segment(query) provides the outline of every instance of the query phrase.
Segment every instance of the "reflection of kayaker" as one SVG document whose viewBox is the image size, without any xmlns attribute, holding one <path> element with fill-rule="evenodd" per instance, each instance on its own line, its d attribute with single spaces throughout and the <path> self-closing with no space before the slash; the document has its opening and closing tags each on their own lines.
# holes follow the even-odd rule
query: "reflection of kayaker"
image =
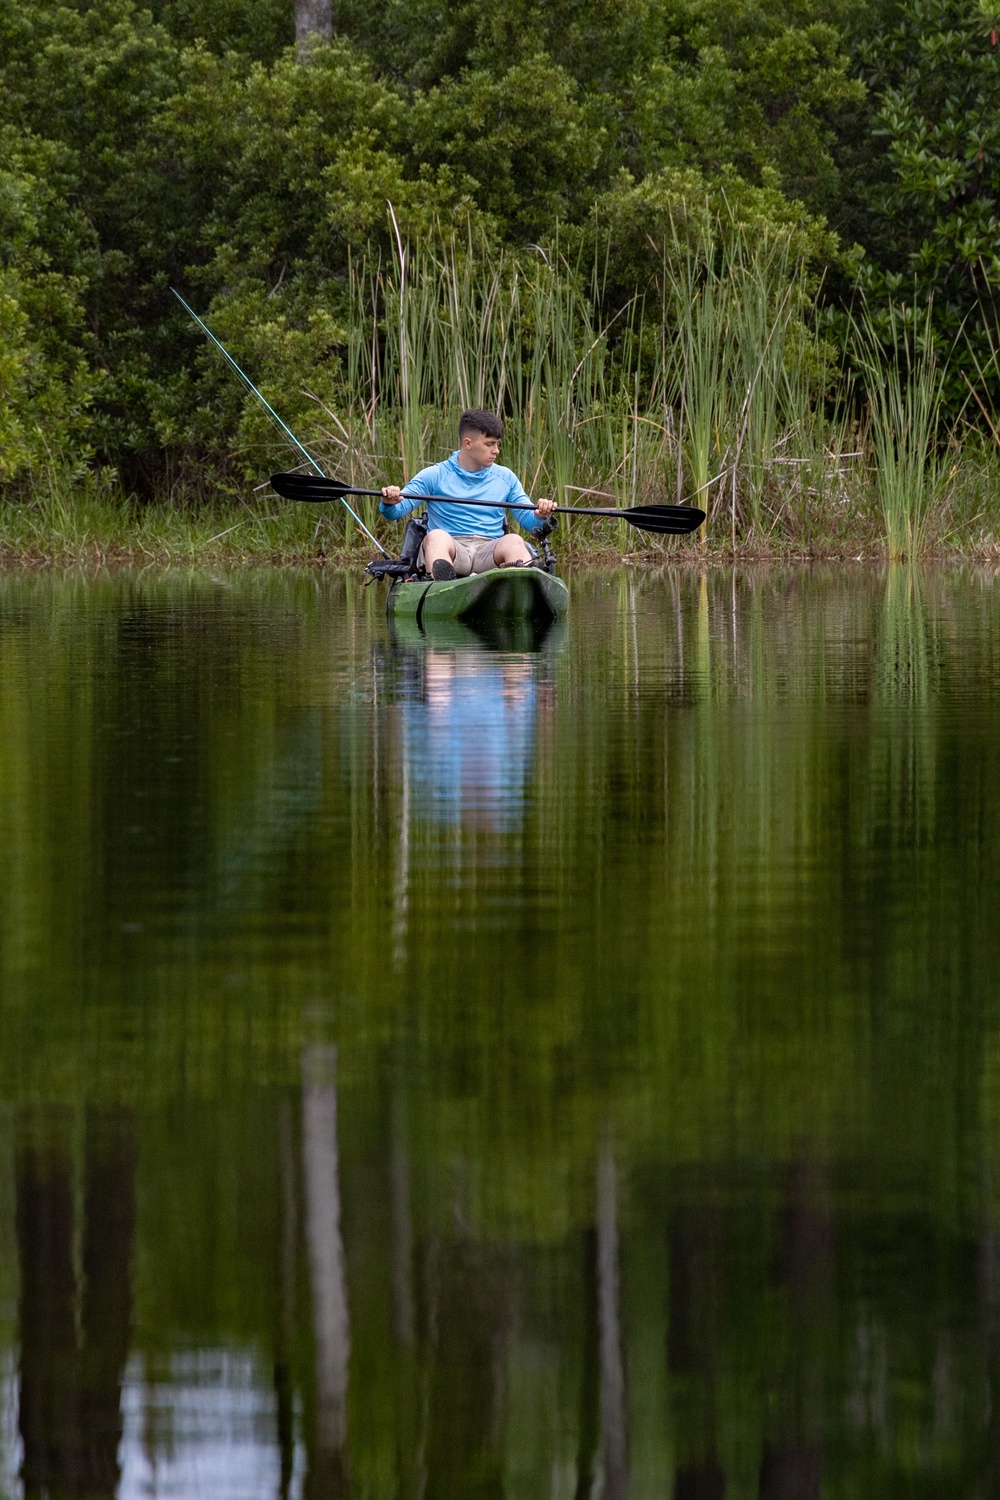
<svg viewBox="0 0 1000 1500">
<path fill-rule="evenodd" d="M 520 821 L 525 788 L 533 760 L 536 708 L 536 683 L 530 659 L 506 658 L 429 648 L 423 658 L 422 692 L 403 703 L 403 746 L 415 812 L 420 807 L 437 822 L 487 824 L 500 829 Z"/>
<path fill-rule="evenodd" d="M 503 433 L 503 423 L 494 413 L 476 409 L 463 412 L 459 425 L 459 447 L 447 460 L 422 470 L 406 484 L 406 498 L 398 486 L 383 487 L 380 509 L 391 520 L 403 519 L 426 499 L 428 529 L 417 561 L 436 582 L 508 566 L 530 566 L 535 559 L 524 540 L 514 533 L 505 534 L 505 517 L 508 513 L 528 532 L 540 530 L 556 506 L 554 501 L 543 499 L 534 506 L 514 472 L 496 462 Z M 462 503 L 468 500 L 476 502 L 474 507 Z"/>
</svg>

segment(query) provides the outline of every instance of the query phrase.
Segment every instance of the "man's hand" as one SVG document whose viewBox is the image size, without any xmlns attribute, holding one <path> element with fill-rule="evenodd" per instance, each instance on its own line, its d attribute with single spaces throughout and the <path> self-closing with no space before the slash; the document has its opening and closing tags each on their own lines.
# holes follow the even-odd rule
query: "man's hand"
<svg viewBox="0 0 1000 1500">
<path fill-rule="evenodd" d="M 552 514 L 557 508 L 557 502 L 551 499 L 545 498 L 539 500 L 535 507 L 535 514 L 541 518 L 545 518 Z"/>
<path fill-rule="evenodd" d="M 389 485 L 382 488 L 382 497 L 385 502 L 391 505 L 398 504 L 402 497 L 401 489 L 397 486 Z"/>
</svg>

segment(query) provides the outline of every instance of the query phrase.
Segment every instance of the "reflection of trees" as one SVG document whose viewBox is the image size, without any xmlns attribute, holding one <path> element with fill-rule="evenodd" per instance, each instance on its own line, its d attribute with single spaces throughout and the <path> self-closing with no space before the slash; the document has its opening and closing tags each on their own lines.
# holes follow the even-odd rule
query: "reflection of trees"
<svg viewBox="0 0 1000 1500">
<path fill-rule="evenodd" d="M 583 1294 L 580 1312 L 582 1323 L 581 1374 L 577 1416 L 576 1474 L 575 1500 L 589 1500 L 594 1486 L 594 1461 L 598 1448 L 600 1406 L 598 1308 L 597 1237 L 596 1228 L 587 1228 L 582 1235 L 583 1261 Z"/>
<path fill-rule="evenodd" d="M 150 934 L 122 933 L 123 922 L 173 910 L 179 890 L 190 904 L 174 941 L 185 960 L 151 991 L 146 1008 L 167 1049 L 154 1066 L 133 1037 L 126 1048 L 147 1099 L 173 1086 L 185 1040 L 175 1001 L 191 1000 L 203 1076 L 228 1081 L 241 1056 L 225 1045 L 221 1011 L 264 1025 L 260 1006 L 200 983 L 193 957 L 208 939 L 220 961 L 247 968 L 241 923 L 248 908 L 260 915 L 250 952 L 290 1015 L 313 979 L 309 963 L 340 975 L 391 1025 L 398 993 L 384 982 L 388 892 L 396 894 L 394 948 L 406 961 L 401 986 L 421 1009 L 428 1064 L 447 1076 L 456 1020 L 508 1003 L 484 906 L 505 898 L 514 931 L 533 932 L 532 1083 L 543 1089 L 563 1048 L 592 1043 L 594 1008 L 581 995 L 611 994 L 627 972 L 642 996 L 632 1034 L 612 1037 L 615 1071 L 636 1085 L 627 1138 L 666 1093 L 679 1102 L 669 1121 L 719 1121 L 730 1097 L 765 1151 L 817 1122 L 859 1138 L 871 1123 L 870 1016 L 905 995 L 935 1025 L 931 973 L 961 965 L 969 1002 L 988 990 L 999 953 L 988 888 L 963 881 L 968 858 L 983 868 L 1000 833 L 996 707 L 985 704 L 975 734 L 957 712 L 928 730 L 936 687 L 953 679 L 991 680 L 997 606 L 987 591 L 869 576 L 859 582 L 782 572 L 641 582 L 620 593 L 579 585 L 593 644 L 539 665 L 537 730 L 517 850 L 481 828 L 462 856 L 462 883 L 443 901 L 437 852 L 402 813 L 401 746 L 390 728 L 407 691 L 385 666 L 385 692 L 373 694 L 370 636 L 338 583 L 322 628 L 316 627 L 314 588 L 272 587 L 266 637 L 252 630 L 254 591 L 142 586 L 78 596 L 46 585 L 36 606 L 11 589 L 3 636 L 4 692 L 0 701 L 0 839 L 19 878 L 0 884 L 0 978 L 8 1026 L 0 1078 L 9 1092 L 73 1069 L 80 1085 L 101 1073 L 133 990 L 118 996 L 121 972 L 152 962 Z M 764 1020 L 790 969 L 797 976 L 784 1047 L 747 1053 L 731 1045 L 733 977 L 750 934 L 781 934 L 740 971 Z M 54 978 L 79 969 L 84 930 L 96 994 L 85 1036 L 29 1025 L 39 998 L 62 1019 Z M 904 1038 L 914 1066 L 896 1071 L 925 1100 L 930 1054 L 919 1023 Z M 267 1066 L 286 1077 L 302 1039 L 275 1024 Z M 879 748 L 894 714 L 911 715 L 902 743 L 913 774 Z M 508 1156 L 532 1160 L 540 1145 L 522 1126 Z M 326 632 L 330 616 L 350 620 L 354 643 Z M 933 1152 L 949 1127 L 942 1120 L 923 1145 Z M 447 941 L 455 919 L 468 934 L 461 946 Z M 53 629 L 28 629 L 35 608 Z M 532 1112 L 510 1111 L 512 1133 Z M 904 1099 L 890 1118 L 914 1119 Z"/>
<path fill-rule="evenodd" d="M 390 1164 L 389 1197 L 391 1244 L 391 1265 L 394 1332 L 397 1341 L 403 1349 L 412 1349 L 415 1337 L 415 1319 L 412 1274 L 413 1246 L 410 1169 L 404 1098 L 398 1089 L 393 1090 L 390 1112 Z"/>
<path fill-rule="evenodd" d="M 790 1351 L 786 1366 L 779 1373 L 773 1397 L 778 1414 L 777 1431 L 765 1441 L 759 1480 L 759 1500 L 819 1500 L 822 1476 L 823 1393 L 829 1329 L 833 1312 L 833 1250 L 828 1187 L 821 1169 L 804 1159 L 789 1165 L 776 1280 L 786 1294 L 789 1309 Z"/>
<path fill-rule="evenodd" d="M 613 1138 L 609 1130 L 603 1138 L 598 1151 L 596 1178 L 596 1211 L 594 1228 L 584 1234 L 584 1289 L 582 1317 L 581 1380 L 577 1425 L 575 1496 L 584 1500 L 594 1491 L 594 1457 L 600 1458 L 601 1494 L 611 1500 L 626 1500 L 629 1484 L 626 1382 L 622 1345 L 618 1211 L 618 1171 Z"/>
<path fill-rule="evenodd" d="M 305 1048 L 302 1061 L 302 1122 L 306 1233 L 311 1277 L 315 1352 L 315 1447 L 307 1478 L 307 1494 L 325 1498 L 349 1493 L 346 1445 L 348 1372 L 350 1340 L 341 1212 L 337 1107 L 336 1048 L 316 1045 Z"/>
<path fill-rule="evenodd" d="M 981 1357 L 985 1384 L 990 1396 L 988 1417 L 981 1452 L 977 1464 L 978 1492 L 985 1496 L 1000 1494 L 1000 1235 L 994 1215 L 995 1211 L 991 1182 L 987 1173 L 984 1209 L 985 1218 L 979 1248 L 978 1285 L 980 1308 Z"/>
<path fill-rule="evenodd" d="M 22 1473 L 26 1496 L 115 1496 L 119 1479 L 118 1452 L 122 1431 L 120 1387 L 129 1348 L 132 1300 L 131 1263 L 135 1213 L 136 1152 L 132 1116 L 123 1110 L 101 1113 L 89 1109 L 85 1121 L 83 1171 L 82 1279 L 78 1285 L 74 1256 L 74 1198 L 72 1161 L 68 1140 L 62 1134 L 26 1134 L 17 1152 L 17 1232 L 21 1278 L 20 1327 L 21 1359 L 20 1433 L 23 1446 Z"/>
<path fill-rule="evenodd" d="M 678 1467 L 675 1476 L 673 1494 L 673 1500 L 722 1500 L 726 1489 L 726 1480 L 724 1472 L 716 1460 L 709 1457 L 696 1463 L 684 1464 Z"/>
<path fill-rule="evenodd" d="M 277 1313 L 275 1339 L 274 1377 L 280 1462 L 280 1498 L 287 1500 L 294 1471 L 294 1425 L 293 1364 L 295 1337 L 296 1275 L 298 1240 L 298 1214 L 296 1161 L 292 1104 L 284 1097 L 279 1103 L 277 1116 L 279 1221 L 277 1280 Z"/>
<path fill-rule="evenodd" d="M 865 1213 L 837 1228 L 866 1274 L 895 1235 L 894 1262 L 915 1272 L 906 1287 L 867 1284 L 840 1328 L 842 1366 L 867 1339 L 867 1417 L 848 1433 L 894 1465 L 905 1444 L 896 1396 L 899 1370 L 956 1415 L 919 1440 L 946 1470 L 951 1441 L 997 1465 L 1000 1398 L 995 1334 L 980 1329 L 994 1393 L 988 1418 L 952 1395 L 970 1387 L 961 1333 L 948 1345 L 949 1320 L 974 1319 L 966 1228 L 986 1090 L 995 1087 L 995 980 L 1000 956 L 994 854 L 1000 842 L 1000 713 L 995 693 L 1000 590 L 895 575 L 854 580 L 781 572 L 638 581 L 620 594 L 578 583 L 588 623 L 540 680 L 530 787 L 514 838 L 478 827 L 443 880 L 440 853 L 400 776 L 399 693 L 368 691 L 369 632 L 352 642 L 327 629 L 331 616 L 359 624 L 340 592 L 317 628 L 306 593 L 278 591 L 266 632 L 248 632 L 238 597 L 160 613 L 162 627 L 122 643 L 120 593 L 41 629 L 4 618 L 0 720 L 0 845 L 18 878 L 0 883 L 1 1092 L 14 1099 L 65 1089 L 64 1096 L 144 1099 L 144 1260 L 156 1339 L 187 1333 L 281 1346 L 275 1360 L 285 1485 L 290 1480 L 293 1395 L 310 1415 L 314 1378 L 322 1400 L 308 1443 L 344 1431 L 348 1335 L 392 1373 L 354 1363 L 350 1468 L 356 1488 L 366 1461 L 361 1406 L 397 1403 L 385 1429 L 407 1460 L 426 1450 L 425 1393 L 437 1403 L 435 1463 L 447 1465 L 444 1414 L 459 1404 L 435 1348 L 485 1360 L 455 1473 L 496 1475 L 502 1443 L 486 1416 L 503 1396 L 495 1343 L 471 1326 L 481 1316 L 503 1344 L 504 1286 L 547 1244 L 573 1245 L 554 1277 L 578 1277 L 578 1245 L 587 1237 L 588 1312 L 565 1320 L 586 1351 L 564 1415 L 583 1496 L 594 1489 L 602 1447 L 615 1454 L 616 1340 L 605 1292 L 625 1264 L 630 1330 L 660 1314 L 635 1283 L 633 1252 L 666 1258 L 665 1217 L 628 1216 L 632 1244 L 593 1203 L 595 1143 L 613 1098 L 617 1148 L 630 1171 L 689 1163 L 695 1185 L 670 1215 L 669 1330 L 656 1343 L 678 1435 L 677 1496 L 721 1493 L 716 1413 L 739 1408 L 743 1450 L 762 1495 L 836 1484 L 837 1452 L 820 1446 L 829 1268 L 814 1291 L 796 1289 L 832 1234 L 821 1171 L 800 1167 L 819 1138 L 830 1172 L 864 1173 Z M 24 1151 L 18 1165 L 22 1314 L 53 1358 L 24 1357 L 25 1473 L 84 1465 L 79 1413 L 87 1380 L 73 1327 L 105 1319 L 69 1256 L 75 1185 L 70 1154 Z M 379 1075 L 405 1024 L 408 1133 L 365 1111 L 338 1119 L 337 1079 L 302 1064 L 300 1015 L 320 976 L 358 998 L 337 1020 L 368 1094 L 404 1087 Z M 752 1191 L 787 1198 L 779 1269 L 744 1255 L 731 1211 L 712 1199 L 712 1172 L 736 1159 L 771 1163 Z M 385 1327 L 344 1286 L 343 1246 L 323 1228 L 338 1218 L 344 1156 L 371 1165 L 385 1240 L 371 1252 L 372 1219 L 353 1225 L 352 1272 L 377 1283 Z M 303 1082 L 303 1106 L 278 1129 L 282 1199 L 261 1216 L 268 1254 L 217 1205 L 222 1186 L 244 1205 L 271 1179 L 275 1134 L 252 1114 L 261 1091 Z M 426 1190 L 458 1135 L 481 1193 L 460 1251 L 450 1250 L 451 1197 Z M 203 1125 L 229 1121 L 211 1164 L 164 1143 L 195 1087 Z M 312 1317 L 308 1354 L 295 1345 L 296 1220 L 306 1232 Z M 466 1295 L 429 1333 L 425 1244 L 441 1241 L 438 1302 Z M 60 978 L 84 972 L 86 1028 Z M 925 1306 L 941 1244 L 942 1305 L 931 1318 Z M 735 1303 L 766 1304 L 773 1323 L 741 1321 Z M 829 1381 L 826 1421 L 849 1423 Z M 281 1266 L 279 1309 L 266 1301 L 273 1267 Z M 57 1428 L 67 1452 L 46 1457 L 43 1441 Z M 143 1026 L 135 1027 L 135 977 L 143 978 Z M 627 1430 L 629 1464 L 639 1474 L 635 1422 Z M 23 595 L 20 618 L 50 621 Z M 386 985 L 390 930 L 399 968 Z M 745 1393 L 765 1387 L 766 1419 Z"/>
<path fill-rule="evenodd" d="M 20 1148 L 16 1164 L 18 1249 L 21 1274 L 20 1332 L 21 1348 L 21 1383 L 19 1421 L 23 1449 L 22 1472 L 26 1497 L 45 1495 L 50 1490 L 72 1494 L 78 1490 L 82 1469 L 78 1357 L 75 1323 L 75 1274 L 73 1262 L 73 1184 L 69 1152 L 32 1144 Z"/>
<path fill-rule="evenodd" d="M 817 1500 L 821 1493 L 822 1457 L 819 1443 L 789 1440 L 777 1445 L 765 1444 L 761 1466 L 759 1490 L 760 1500 Z"/>
<path fill-rule="evenodd" d="M 721 1223 L 717 1209 L 698 1202 L 677 1204 L 669 1230 L 669 1301 L 666 1355 L 676 1403 L 680 1433 L 680 1456 L 674 1482 L 674 1500 L 716 1500 L 725 1493 L 725 1477 L 715 1456 L 716 1386 L 722 1344 Z"/>
<path fill-rule="evenodd" d="M 397 1493 L 401 1500 L 409 1500 L 423 1493 L 421 1419 L 425 1381 L 421 1375 L 418 1345 L 418 1313 L 414 1282 L 414 1237 L 410 1147 L 406 1097 L 398 1076 L 394 1076 L 390 1085 L 388 1186 L 389 1202 L 389 1252 L 392 1305 L 392 1356 L 395 1378 L 393 1384 L 398 1425 L 396 1441 Z"/>
<path fill-rule="evenodd" d="M 506 1372 L 512 1312 L 512 1266 L 510 1257 L 490 1245 L 462 1237 L 443 1239 L 433 1255 L 428 1358 L 431 1363 L 426 1439 L 426 1494 L 438 1500 L 500 1500 L 503 1494 L 503 1422 L 506 1388 Z"/>
<path fill-rule="evenodd" d="M 609 1500 L 627 1500 L 628 1474 L 625 1381 L 619 1308 L 619 1264 L 617 1208 L 617 1171 L 612 1140 L 606 1137 L 600 1149 L 597 1168 L 597 1273 L 602 1463 L 604 1482 L 602 1493 Z"/>
<path fill-rule="evenodd" d="M 776 1215 L 768 1204 L 770 1180 L 759 1180 L 753 1207 L 744 1206 L 724 1178 L 710 1172 L 686 1189 L 685 1198 L 674 1210 L 670 1234 L 670 1286 L 667 1352 L 676 1417 L 679 1459 L 674 1488 L 674 1500 L 720 1500 L 727 1490 L 727 1475 L 720 1461 L 722 1423 L 729 1431 L 733 1416 L 732 1380 L 750 1369 L 763 1397 L 758 1437 L 745 1436 L 761 1453 L 757 1479 L 759 1500 L 818 1500 L 821 1490 L 826 1388 L 836 1361 L 831 1195 L 826 1170 L 802 1157 L 780 1172 L 781 1202 Z M 755 1265 L 749 1254 L 755 1245 L 770 1248 Z"/>
</svg>

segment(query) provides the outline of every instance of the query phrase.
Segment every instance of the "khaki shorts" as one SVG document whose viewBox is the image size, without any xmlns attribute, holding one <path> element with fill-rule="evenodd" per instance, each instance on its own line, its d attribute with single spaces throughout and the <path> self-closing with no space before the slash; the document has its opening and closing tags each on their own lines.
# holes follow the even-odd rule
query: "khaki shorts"
<svg viewBox="0 0 1000 1500">
<path fill-rule="evenodd" d="M 457 576 L 464 577 L 474 573 L 482 573 L 495 567 L 493 552 L 500 538 L 488 538 L 473 535 L 469 536 L 454 536 L 455 552 L 454 564 Z M 420 566 L 424 565 L 422 546 L 418 561 Z"/>
</svg>

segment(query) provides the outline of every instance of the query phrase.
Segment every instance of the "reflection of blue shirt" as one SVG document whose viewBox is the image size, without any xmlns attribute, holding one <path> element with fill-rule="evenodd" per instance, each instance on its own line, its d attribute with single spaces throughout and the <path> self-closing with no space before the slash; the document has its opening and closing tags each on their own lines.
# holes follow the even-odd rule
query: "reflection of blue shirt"
<svg viewBox="0 0 1000 1500">
<path fill-rule="evenodd" d="M 531 770 L 535 721 L 535 681 L 529 677 L 511 682 L 500 663 L 487 663 L 477 657 L 474 671 L 458 671 L 449 679 L 436 684 L 425 701 L 406 703 L 404 721 L 404 752 L 408 760 L 415 805 L 438 822 L 459 824 L 465 814 L 475 822 L 477 814 L 499 828 L 516 826 L 521 821 L 526 784 Z"/>
<path fill-rule="evenodd" d="M 476 472 L 467 471 L 459 464 L 457 450 L 447 460 L 423 469 L 404 486 L 407 496 L 443 495 L 455 498 L 455 504 L 427 501 L 426 510 L 430 529 L 444 529 L 453 536 L 474 535 L 499 539 L 503 534 L 505 512 L 461 505 L 462 498 L 499 502 L 523 503 L 526 509 L 511 513 L 524 530 L 533 531 L 543 524 L 543 519 L 534 514 L 531 501 L 514 472 L 496 463 Z M 421 503 L 419 498 L 410 498 L 393 505 L 380 502 L 381 513 L 391 520 L 401 520 Z"/>
</svg>

